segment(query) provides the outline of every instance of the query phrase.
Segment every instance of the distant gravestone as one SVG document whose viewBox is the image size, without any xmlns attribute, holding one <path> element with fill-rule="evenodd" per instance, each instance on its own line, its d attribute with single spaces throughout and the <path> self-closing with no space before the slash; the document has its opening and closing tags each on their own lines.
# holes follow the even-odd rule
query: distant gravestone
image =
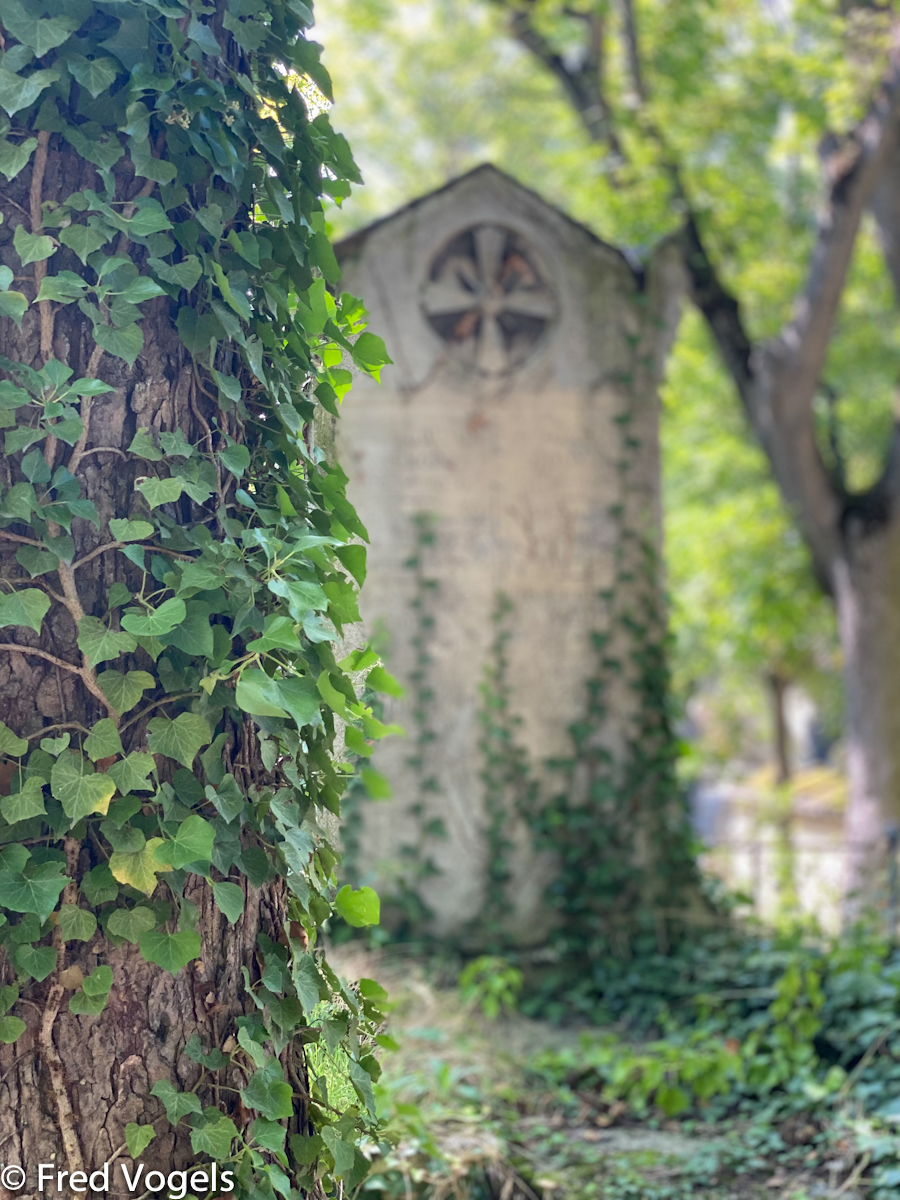
<svg viewBox="0 0 900 1200">
<path fill-rule="evenodd" d="M 378 385 L 360 378 L 344 405 L 338 428 L 338 458 L 350 478 L 349 493 L 370 533 L 367 580 L 362 594 L 363 618 L 407 695 L 387 701 L 385 719 L 403 724 L 408 736 L 378 743 L 372 762 L 393 786 L 393 799 L 366 806 L 357 852 L 361 875 L 390 894 L 401 876 L 416 875 L 437 935 L 464 935 L 478 926 L 492 854 L 485 783 L 485 681 L 497 664 L 497 635 L 500 628 L 517 743 L 539 788 L 546 785 L 545 760 L 568 753 L 568 729 L 584 709 L 584 682 L 591 670 L 590 637 L 602 619 L 598 595 L 613 585 L 623 527 L 659 541 L 658 384 L 678 318 L 680 279 L 675 254 L 660 250 L 643 269 L 504 174 L 486 165 L 355 234 L 339 245 L 343 289 L 363 298 L 393 360 Z M 546 868 L 534 855 L 521 822 L 511 813 L 504 825 L 512 874 L 510 930 L 523 942 L 540 937 Z M 614 694 L 608 741 L 614 755 L 625 745 L 635 702 L 624 684 Z"/>
</svg>

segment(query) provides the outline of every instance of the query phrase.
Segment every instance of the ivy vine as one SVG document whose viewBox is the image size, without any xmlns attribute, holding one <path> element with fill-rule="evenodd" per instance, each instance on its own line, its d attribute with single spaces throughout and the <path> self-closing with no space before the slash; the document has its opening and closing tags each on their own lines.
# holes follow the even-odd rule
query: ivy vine
<svg viewBox="0 0 900 1200">
<path fill-rule="evenodd" d="M 201 953 L 194 888 L 202 879 L 230 925 L 241 921 L 248 889 L 283 885 L 283 919 L 258 941 L 260 973 L 244 970 L 246 1011 L 222 1046 L 186 1045 L 198 1082 L 190 1092 L 159 1079 L 152 1090 L 171 1123 L 188 1129 L 193 1151 L 233 1165 L 240 1193 L 270 1196 L 357 1186 L 368 1168 L 358 1138 L 376 1128 L 372 1083 L 383 993 L 371 980 L 350 988 L 335 977 L 318 947 L 319 932 L 333 911 L 356 927 L 378 922 L 378 901 L 371 889 L 335 888 L 336 854 L 316 817 L 337 812 L 351 767 L 334 759 L 335 720 L 345 723 L 347 748 L 359 753 L 390 731 L 358 697 L 353 680 L 379 664 L 371 650 L 336 658 L 343 628 L 358 619 L 355 593 L 365 574 L 365 529 L 345 496 L 346 476 L 316 449 L 310 432 L 318 407 L 332 414 L 351 383 L 350 364 L 375 376 L 387 357 L 358 300 L 329 291 L 340 279 L 326 232 L 322 196 L 340 201 L 359 177 L 345 142 L 310 97 L 331 95 L 317 45 L 306 37 L 313 13 L 298 0 L 0 0 L 0 169 L 9 192 L 0 274 L 0 314 L 35 339 L 29 362 L 0 358 L 0 425 L 6 431 L 0 538 L 15 545 L 20 576 L 7 578 L 0 599 L 1 655 L 41 659 L 75 682 L 91 719 L 35 728 L 36 709 L 17 730 L 0 724 L 6 795 L 0 799 L 0 936 L 5 984 L 0 990 L 0 1040 L 13 1043 L 25 1030 L 17 999 L 44 979 L 41 1028 L 68 1166 L 80 1170 L 83 1158 L 53 1047 L 53 1024 L 64 1003 L 73 1014 L 99 1015 L 116 983 L 101 947 L 131 944 L 157 969 L 177 973 Z M 184 392 L 197 436 L 158 424 L 136 428 L 124 449 L 93 444 L 92 415 L 110 392 L 123 400 L 135 363 L 158 350 L 161 329 L 169 356 L 185 363 Z M 127 510 L 103 515 L 85 488 L 85 465 L 97 454 L 106 468 L 133 474 L 134 490 Z M 238 1125 L 232 1108 L 208 1100 L 230 1074 L 252 1121 Z M 106 556 L 117 578 L 100 597 L 82 582 L 97 557 Z M 127 1151 L 137 1158 L 155 1136 L 152 1124 L 126 1129 Z M 88 972 L 69 962 L 97 934 L 100 962 Z M 305 1082 L 287 1069 L 287 1046 L 308 1046 Z M 48 630 L 69 620 L 71 646 L 53 649 Z M 309 1122 L 286 1138 L 302 1090 Z M 78 339 L 59 338 L 60 313 Z"/>
</svg>

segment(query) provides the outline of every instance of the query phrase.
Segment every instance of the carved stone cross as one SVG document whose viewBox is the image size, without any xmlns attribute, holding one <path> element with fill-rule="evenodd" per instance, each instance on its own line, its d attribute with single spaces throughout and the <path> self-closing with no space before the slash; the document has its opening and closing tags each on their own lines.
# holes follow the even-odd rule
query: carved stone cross
<svg viewBox="0 0 900 1200">
<path fill-rule="evenodd" d="M 421 306 L 429 322 L 457 360 L 487 376 L 503 375 L 523 362 L 536 347 L 557 312 L 557 302 L 538 265 L 536 253 L 519 234 L 496 224 L 479 224 L 453 238 L 435 257 L 421 293 Z"/>
</svg>

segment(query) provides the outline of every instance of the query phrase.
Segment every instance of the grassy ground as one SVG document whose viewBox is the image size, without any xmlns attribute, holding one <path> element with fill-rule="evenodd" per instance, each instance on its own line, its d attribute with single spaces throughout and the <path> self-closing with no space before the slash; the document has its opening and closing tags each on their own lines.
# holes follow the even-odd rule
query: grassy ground
<svg viewBox="0 0 900 1200">
<path fill-rule="evenodd" d="M 345 977 L 375 977 L 391 993 L 392 1006 L 389 1031 L 399 1048 L 386 1054 L 378 1098 L 389 1119 L 393 1146 L 374 1153 L 375 1169 L 364 1189 L 405 1200 L 610 1200 L 754 1200 L 758 1198 L 880 1200 L 900 1195 L 900 1171 L 891 1167 L 899 1139 L 861 1118 L 859 1106 L 804 1102 L 740 1112 L 740 1106 L 694 1104 L 678 1119 L 665 1118 L 654 1105 L 614 1098 L 586 1066 L 604 1055 L 604 1031 L 584 1026 L 562 1028 L 514 1014 L 489 1020 L 474 1003 L 465 1003 L 450 974 L 395 952 L 370 952 L 351 945 L 336 952 L 337 967 Z M 704 1107 L 719 1119 L 701 1119 Z M 611 1079 L 616 1065 L 604 1069 Z M 640 1055 L 639 1044 L 627 1052 Z"/>
</svg>

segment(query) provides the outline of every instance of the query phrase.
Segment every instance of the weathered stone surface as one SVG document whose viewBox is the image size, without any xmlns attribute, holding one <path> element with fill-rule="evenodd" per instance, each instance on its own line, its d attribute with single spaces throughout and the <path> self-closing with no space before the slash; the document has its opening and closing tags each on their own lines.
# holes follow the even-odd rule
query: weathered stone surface
<svg viewBox="0 0 900 1200">
<path fill-rule="evenodd" d="M 598 593 L 612 585 L 623 527 L 659 538 L 658 381 L 677 320 L 681 280 L 674 255 L 662 248 L 640 272 L 620 253 L 492 167 L 483 167 L 348 239 L 339 248 L 346 290 L 363 297 L 394 361 L 379 386 L 361 378 L 347 399 L 339 426 L 338 458 L 351 478 L 349 492 L 372 536 L 362 610 L 368 628 L 385 641 L 387 663 L 409 690 L 405 699 L 387 703 L 387 717 L 404 725 L 411 736 L 379 744 L 373 764 L 392 779 L 395 799 L 367 807 L 362 845 L 363 869 L 375 881 L 397 876 L 398 844 L 418 842 L 441 870 L 421 886 L 439 934 L 463 934 L 475 928 L 483 897 L 486 862 L 483 757 L 479 748 L 481 689 L 495 631 L 491 617 L 501 593 L 513 602 L 507 655 L 520 743 L 540 780 L 546 759 L 568 753 L 567 729 L 584 707 L 584 680 L 590 671 L 589 634 L 600 623 Z M 515 930 L 524 941 L 540 936 L 546 865 L 534 859 L 522 823 L 511 820 Z M 615 693 L 609 741 L 614 753 L 623 746 L 634 701 L 624 683 Z M 416 517 L 431 514 L 436 538 L 423 552 L 418 593 L 414 567 Z M 447 829 L 445 839 L 419 839 L 420 823 L 439 815 Z M 427 726 L 437 734 L 416 765 L 415 731 Z M 416 624 L 423 614 L 434 619 L 430 631 Z"/>
</svg>

